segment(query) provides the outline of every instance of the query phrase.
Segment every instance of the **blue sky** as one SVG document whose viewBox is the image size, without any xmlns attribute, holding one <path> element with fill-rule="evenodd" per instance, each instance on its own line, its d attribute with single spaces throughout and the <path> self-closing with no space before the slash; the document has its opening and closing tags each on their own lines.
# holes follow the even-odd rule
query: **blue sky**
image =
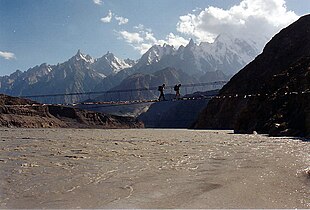
<svg viewBox="0 0 310 210">
<path fill-rule="evenodd" d="M 196 42 L 205 41 L 211 41 L 217 35 L 228 29 L 233 32 L 236 22 L 242 13 L 242 21 L 245 20 L 246 30 L 250 31 L 251 24 L 249 16 L 261 15 L 256 10 L 268 10 L 268 14 L 275 16 L 263 21 L 261 16 L 256 19 L 268 25 L 259 31 L 258 36 L 262 32 L 269 36 L 281 28 L 287 25 L 303 14 L 309 13 L 310 9 L 309 0 L 252 0 L 253 4 L 247 5 L 250 0 L 140 0 L 6 0 L 0 0 L 0 75 L 7 75 L 18 69 L 24 71 L 31 67 L 44 63 L 54 64 L 65 61 L 76 53 L 78 49 L 94 57 L 100 57 L 108 51 L 113 52 L 117 57 L 138 59 L 151 45 L 167 43 L 177 46 L 184 44 L 192 37 Z M 253 7 L 251 11 L 248 7 Z M 282 9 L 286 6 L 285 11 Z"/>
</svg>

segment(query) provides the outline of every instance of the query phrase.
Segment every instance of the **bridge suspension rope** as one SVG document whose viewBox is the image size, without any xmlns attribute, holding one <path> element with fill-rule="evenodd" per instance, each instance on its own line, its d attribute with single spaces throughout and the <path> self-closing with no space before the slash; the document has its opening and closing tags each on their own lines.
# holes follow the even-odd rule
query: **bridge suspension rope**
<svg viewBox="0 0 310 210">
<path fill-rule="evenodd" d="M 131 92 L 146 91 L 152 91 L 157 90 L 157 87 L 151 87 L 147 88 L 129 89 L 114 90 L 102 91 L 83 92 L 65 93 L 48 94 L 28 95 L 20 95 L 17 97 L 28 98 L 39 98 L 50 97 L 65 96 L 69 96 L 88 95 L 95 95 L 113 93 L 123 93 L 127 92 L 133 93 Z M 187 84 L 181 86 L 187 88 L 187 87 L 191 87 L 208 86 L 208 85 L 213 86 L 221 86 L 226 84 L 228 82 L 226 81 L 218 81 L 214 82 L 203 83 Z M 175 87 L 173 86 L 166 86 L 167 89 Z"/>
<path fill-rule="evenodd" d="M 310 89 L 306 89 L 308 90 L 299 91 L 285 92 L 286 93 L 277 94 L 277 92 L 271 93 L 263 93 L 245 94 L 241 94 L 219 95 L 207 95 L 203 96 L 183 97 L 179 99 L 180 100 L 175 99 L 160 101 L 158 99 L 144 100 L 122 101 L 113 101 L 89 102 L 85 102 L 68 104 L 42 104 L 38 103 L 21 105 L 4 105 L 8 107 L 21 106 L 25 107 L 36 106 L 48 106 L 52 105 L 61 106 L 78 107 L 80 105 L 94 105 L 94 107 L 89 107 L 92 108 L 108 107 L 115 106 L 119 106 L 130 105 L 147 103 L 164 102 L 170 102 L 200 100 L 222 99 L 230 99 L 239 98 L 244 99 L 256 97 L 263 97 L 274 96 L 278 95 L 285 96 L 304 95 L 310 93 Z"/>
</svg>

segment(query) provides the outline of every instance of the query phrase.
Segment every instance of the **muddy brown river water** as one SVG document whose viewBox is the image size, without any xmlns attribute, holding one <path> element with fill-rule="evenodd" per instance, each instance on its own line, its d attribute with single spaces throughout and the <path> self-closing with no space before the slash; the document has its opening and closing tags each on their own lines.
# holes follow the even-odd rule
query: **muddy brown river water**
<svg viewBox="0 0 310 210">
<path fill-rule="evenodd" d="M 148 129 L 132 130 L 33 129 L 0 129 L 0 209 L 11 208 L 310 208 L 310 142 L 287 138 L 272 138 L 260 135 L 236 135 L 229 131 L 161 130 Z"/>
</svg>

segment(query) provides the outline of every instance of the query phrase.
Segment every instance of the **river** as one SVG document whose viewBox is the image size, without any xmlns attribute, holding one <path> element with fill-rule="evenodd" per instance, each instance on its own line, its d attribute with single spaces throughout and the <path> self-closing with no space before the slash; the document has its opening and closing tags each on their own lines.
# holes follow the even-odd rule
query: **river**
<svg viewBox="0 0 310 210">
<path fill-rule="evenodd" d="M 310 142 L 301 139 L 287 138 L 273 138 L 262 135 L 236 135 L 232 131 L 143 129 L 115 130 L 61 129 L 5 129 L 1 128 L 0 136 L 0 208 L 310 208 Z"/>
</svg>

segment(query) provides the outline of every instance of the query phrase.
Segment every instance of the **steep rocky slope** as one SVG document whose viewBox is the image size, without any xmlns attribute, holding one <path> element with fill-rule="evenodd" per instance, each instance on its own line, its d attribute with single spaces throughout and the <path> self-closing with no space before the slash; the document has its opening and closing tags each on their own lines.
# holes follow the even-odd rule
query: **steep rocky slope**
<svg viewBox="0 0 310 210">
<path fill-rule="evenodd" d="M 89 111 L 81 110 L 68 107 L 44 105 L 36 103 L 30 100 L 22 99 L 0 94 L 0 127 L 16 127 L 39 128 L 52 128 L 56 127 L 71 128 L 138 128 L 143 127 L 143 124 L 134 118 L 128 117 L 122 117 Z"/>
<path fill-rule="evenodd" d="M 284 29 L 271 40 L 266 46 L 262 54 L 233 77 L 229 83 L 220 91 L 220 96 L 237 95 L 240 97 L 214 99 L 210 101 L 207 107 L 201 114 L 194 128 L 201 128 L 233 129 L 237 132 L 248 133 L 256 131 L 273 135 L 285 135 L 310 136 L 310 99 L 309 95 L 310 83 L 310 14 L 303 17 L 288 27 Z M 251 95 L 251 97 L 244 97 L 244 95 Z"/>
</svg>

